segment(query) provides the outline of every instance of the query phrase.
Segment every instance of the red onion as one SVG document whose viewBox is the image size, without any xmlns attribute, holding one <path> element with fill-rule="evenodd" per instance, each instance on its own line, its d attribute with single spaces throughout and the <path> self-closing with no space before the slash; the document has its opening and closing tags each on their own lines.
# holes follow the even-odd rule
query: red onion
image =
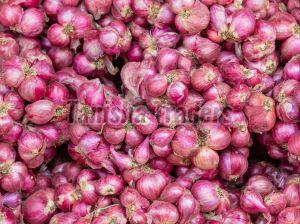
<svg viewBox="0 0 300 224">
<path fill-rule="evenodd" d="M 177 64 L 179 55 L 176 50 L 169 48 L 162 48 L 158 53 L 157 60 L 156 58 L 157 67 L 158 71 L 162 74 L 163 74 L 169 71 L 177 68 Z"/>
<path fill-rule="evenodd" d="M 280 192 L 273 192 L 265 196 L 264 201 L 269 210 L 271 214 L 276 215 L 282 211 L 286 206 L 287 205 L 287 201 L 284 194 Z"/>
<path fill-rule="evenodd" d="M 277 218 L 277 222 L 281 224 L 283 224 L 296 223 L 300 221 L 300 209 L 297 207 L 288 207 L 290 208 L 286 208 L 279 213 Z"/>
<path fill-rule="evenodd" d="M 300 68 L 299 70 L 300 64 L 300 56 L 296 56 L 292 58 L 291 58 L 287 64 L 285 66 L 283 70 L 283 77 L 285 80 L 290 79 L 295 79 L 299 81 L 300 79 Z"/>
<path fill-rule="evenodd" d="M 300 142 L 299 144 L 300 132 L 298 131 L 292 135 L 288 140 L 288 143 L 287 148 L 289 152 L 293 154 L 298 156 L 299 154 L 300 156 Z"/>
<path fill-rule="evenodd" d="M 12 146 L 6 143 L 0 143 L 0 160 L 1 164 L 0 167 L 1 173 L 6 173 L 10 167 L 10 165 L 14 163 L 16 156 L 16 154 Z"/>
<path fill-rule="evenodd" d="M 50 121 L 53 117 L 55 113 L 55 105 L 52 101 L 46 100 L 39 100 L 27 106 L 25 110 L 26 112 L 26 116 L 28 119 L 30 121 L 36 124 L 45 124 Z"/>
<path fill-rule="evenodd" d="M 199 211 L 199 204 L 198 202 L 189 191 L 187 191 L 183 193 L 183 194 L 179 199 L 177 203 L 178 211 L 180 215 L 180 223 L 185 223 L 190 220 L 191 220 L 191 216 L 198 213 Z"/>
<path fill-rule="evenodd" d="M 58 187 L 55 192 L 55 202 L 58 208 L 59 208 L 63 211 L 71 211 L 73 204 L 80 199 L 80 196 L 73 185 L 70 183 L 65 183 L 67 184 L 63 184 Z"/>
<path fill-rule="evenodd" d="M 22 16 L 20 23 L 18 24 L 18 28 L 21 33 L 25 36 L 28 37 L 32 37 L 37 36 L 43 31 L 45 20 L 45 16 L 42 10 L 35 8 L 31 8 L 26 10 L 25 10 L 23 15 Z"/>
<path fill-rule="evenodd" d="M 251 220 L 249 214 L 246 213 L 242 210 L 238 208 L 227 212 L 226 212 L 223 218 L 223 223 L 226 224 L 234 223 L 238 224 L 242 224 L 251 223 Z"/>
<path fill-rule="evenodd" d="M 184 188 L 182 186 L 175 182 L 171 183 L 170 183 L 165 187 L 160 196 L 160 200 L 172 203 L 176 203 L 182 195 L 184 191 Z"/>
<path fill-rule="evenodd" d="M 45 11 L 46 14 L 51 17 L 56 17 L 59 10 L 63 8 L 63 2 L 62 4 L 61 0 L 47 0 L 43 1 L 43 7 Z"/>
<path fill-rule="evenodd" d="M 231 150 L 227 150 L 223 152 L 222 152 L 220 156 L 220 162 L 219 168 L 221 172 L 221 175 L 225 180 L 234 181 L 241 177 L 243 175 L 244 175 L 247 170 L 248 166 L 248 161 L 246 157 L 236 151 Z"/>
<path fill-rule="evenodd" d="M 271 24 L 275 27 L 276 31 L 276 39 L 279 40 L 283 40 L 289 37 L 293 34 L 295 28 L 297 28 L 297 23 L 294 17 L 286 12 L 284 12 L 278 11 L 280 12 L 276 12 L 270 19 Z"/>
<path fill-rule="evenodd" d="M 193 71 L 191 75 L 191 83 L 194 89 L 200 92 L 206 91 L 208 89 L 213 85 L 214 85 L 221 75 L 218 69 L 214 66 L 210 64 L 206 63 L 207 64 L 203 64 L 199 69 Z"/>
<path fill-rule="evenodd" d="M 70 224 L 74 223 L 78 218 L 76 215 L 70 212 L 68 213 L 58 213 L 53 216 L 49 222 L 49 224 L 61 223 Z"/>
<path fill-rule="evenodd" d="M 148 213 L 149 218 L 153 224 L 158 224 L 162 223 L 175 224 L 179 219 L 179 214 L 177 208 L 172 204 L 168 202 L 160 201 L 156 201 L 152 203 L 148 209 Z"/>
<path fill-rule="evenodd" d="M 199 201 L 200 205 L 200 210 L 203 212 L 209 212 L 215 210 L 219 205 L 220 201 L 218 195 L 217 190 L 213 183 L 209 181 L 205 180 L 200 180 L 194 184 L 191 190 L 192 193 L 195 198 Z"/>
<path fill-rule="evenodd" d="M 185 157 L 190 157 L 196 150 L 198 142 L 198 139 L 196 130 L 194 126 L 190 124 L 185 124 L 181 125 L 176 128 L 176 132 L 171 143 L 172 148 L 175 153 L 180 156 Z"/>
<path fill-rule="evenodd" d="M 285 186 L 283 190 L 283 192 L 287 201 L 287 206 L 298 206 L 300 202 L 299 191 L 299 176 L 297 175 L 291 175 L 287 180 Z"/>
<path fill-rule="evenodd" d="M 297 132 L 298 128 L 296 124 L 285 123 L 283 122 L 278 121 L 275 125 L 272 130 L 272 134 L 273 138 L 277 144 L 282 145 L 287 144 L 288 141 L 293 134 Z"/>
<path fill-rule="evenodd" d="M 135 149 L 134 154 L 135 161 L 140 164 L 146 164 L 148 161 L 150 157 L 150 148 L 149 139 L 147 136 L 142 143 Z"/>
<path fill-rule="evenodd" d="M 230 24 L 228 28 L 228 31 L 223 34 L 223 39 L 235 40 L 239 41 L 243 41 L 253 33 L 255 28 L 255 17 L 253 13 L 248 9 L 241 9 L 234 12 L 231 16 L 231 20 Z"/>
<path fill-rule="evenodd" d="M 264 196 L 270 193 L 274 190 L 274 186 L 270 180 L 266 177 L 261 175 L 255 175 L 250 178 L 246 184 L 245 188 L 249 190 L 255 191 L 263 196 Z"/>
<path fill-rule="evenodd" d="M 30 168 L 35 168 L 41 165 L 44 160 L 44 151 L 46 146 L 44 137 L 39 133 L 37 132 L 27 131 L 23 131 L 22 135 L 21 136 L 18 140 L 18 152 L 20 156 Z"/>
<path fill-rule="evenodd" d="M 23 10 L 21 6 L 17 4 L 13 4 L 5 3 L 3 2 L 0 7 L 0 23 L 4 26 L 10 27 L 14 27 L 19 24 L 22 18 L 23 14 Z"/>
<path fill-rule="evenodd" d="M 193 53 L 199 61 L 201 63 L 211 63 L 215 61 L 219 55 L 221 49 L 219 45 L 213 42 L 208 39 L 201 37 L 198 35 L 194 35 L 192 36 L 188 36 L 184 38 L 183 42 L 183 46 Z"/>
<path fill-rule="evenodd" d="M 146 135 L 147 134 L 151 134 L 156 128 L 157 130 L 158 123 L 156 117 L 149 111 L 145 108 L 143 107 L 139 107 L 132 112 L 132 117 L 131 119 L 133 124 L 139 132 Z"/>
<path fill-rule="evenodd" d="M 219 156 L 217 152 L 208 147 L 204 146 L 200 147 L 199 148 L 196 152 L 196 153 L 192 159 L 193 164 L 197 167 L 204 170 L 209 170 L 214 169 L 218 166 L 219 162 Z"/>
<path fill-rule="evenodd" d="M 276 106 L 276 113 L 279 119 L 285 122 L 294 122 L 299 119 L 299 110 L 298 104 L 295 100 L 295 98 L 289 97 L 285 97 L 287 98 L 283 98 L 281 102 Z"/>
<path fill-rule="evenodd" d="M 274 102 L 271 98 L 266 96 L 261 93 L 257 92 L 252 92 L 248 101 L 247 105 L 245 106 L 245 110 L 244 110 L 249 122 L 249 127 L 250 131 L 260 133 L 265 132 L 271 130 L 273 127 L 275 123 L 275 115 Z"/>
<path fill-rule="evenodd" d="M 24 219 L 30 223 L 35 224 L 46 222 L 50 219 L 55 212 L 56 211 L 56 207 L 54 201 L 54 190 L 49 188 L 39 190 L 34 193 L 27 198 L 22 205 L 22 212 L 24 216 Z"/>
<path fill-rule="evenodd" d="M 153 200 L 157 199 L 160 194 L 166 185 L 167 185 L 169 178 L 165 173 L 159 170 L 153 171 L 151 170 L 150 172 L 145 174 L 138 180 L 136 184 L 136 188 L 142 196 L 147 197 L 145 198 Z"/>
<path fill-rule="evenodd" d="M 115 148 L 114 150 L 112 146 L 110 149 L 111 154 L 111 158 L 114 163 L 121 171 L 125 169 L 127 169 L 134 168 L 136 165 L 132 158 L 127 155 L 126 154 L 115 151 Z"/>
<path fill-rule="evenodd" d="M 100 180 L 96 186 L 97 191 L 100 195 L 104 196 L 111 195 L 117 195 L 121 193 L 123 191 L 124 187 L 124 183 L 123 179 L 119 176 L 115 175 L 107 175 L 107 176 L 101 179 Z"/>
<path fill-rule="evenodd" d="M 134 126 L 130 124 L 127 124 L 125 128 L 126 130 L 126 135 L 125 140 L 126 144 L 127 144 L 132 147 L 136 147 L 137 146 L 143 141 L 144 137 L 140 132 L 138 132 Z"/>
<path fill-rule="evenodd" d="M 242 191 L 240 198 L 240 204 L 242 209 L 248 213 L 252 214 L 261 213 L 259 212 L 266 213 L 268 212 L 268 208 L 266 207 L 262 198 L 259 194 L 254 191 L 249 191 L 245 190 L 247 191 Z"/>
<path fill-rule="evenodd" d="M 176 28 L 183 34 L 187 34 L 189 35 L 196 34 L 200 32 L 205 29 L 208 25 L 210 17 L 209 16 L 209 11 L 207 7 L 202 3 L 197 0 L 190 4 L 193 1 L 189 1 L 188 4 L 180 3 L 178 3 L 182 5 L 178 5 L 177 1 L 170 1 L 171 8 L 173 12 L 177 14 L 175 21 Z"/>
<path fill-rule="evenodd" d="M 291 59 L 293 56 L 297 56 L 300 52 L 300 46 L 299 48 L 300 42 L 300 27 L 299 24 L 297 28 L 294 29 L 297 29 L 296 34 L 290 37 L 282 43 L 281 48 L 281 57 L 282 59 L 287 61 Z"/>
<path fill-rule="evenodd" d="M 178 105 L 182 105 L 186 102 L 188 93 L 188 89 L 186 85 L 182 82 L 176 81 L 177 82 L 172 82 L 168 87 L 166 94 L 170 103 Z"/>
<path fill-rule="evenodd" d="M 212 149 L 215 150 L 222 150 L 226 148 L 230 143 L 231 140 L 230 133 L 224 125 L 218 122 L 202 122 L 200 123 L 199 123 L 198 127 L 200 131 L 199 136 L 200 136 L 201 144 L 207 146 Z"/>
<path fill-rule="evenodd" d="M 14 208 L 18 207 L 21 203 L 21 197 L 20 193 L 16 192 L 12 192 L 14 193 L 5 193 L 3 196 L 3 205 L 8 206 L 6 207 Z"/>
</svg>

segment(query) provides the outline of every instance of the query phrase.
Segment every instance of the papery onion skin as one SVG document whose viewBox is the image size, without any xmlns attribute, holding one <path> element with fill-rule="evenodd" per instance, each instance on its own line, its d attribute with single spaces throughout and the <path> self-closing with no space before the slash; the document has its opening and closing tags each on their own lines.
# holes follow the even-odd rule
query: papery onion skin
<svg viewBox="0 0 300 224">
<path fill-rule="evenodd" d="M 292 135 L 288 140 L 288 143 L 287 148 L 289 152 L 295 155 L 299 156 L 300 154 L 300 145 L 299 141 L 300 137 L 300 132 L 298 131 Z"/>
</svg>

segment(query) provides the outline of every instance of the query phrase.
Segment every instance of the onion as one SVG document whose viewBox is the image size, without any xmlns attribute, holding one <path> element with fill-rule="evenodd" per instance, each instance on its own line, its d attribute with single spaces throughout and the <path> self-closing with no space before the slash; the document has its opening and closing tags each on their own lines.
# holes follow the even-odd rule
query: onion
<svg viewBox="0 0 300 224">
<path fill-rule="evenodd" d="M 165 223 L 174 224 L 179 220 L 179 214 L 177 208 L 172 204 L 168 202 L 160 201 L 154 201 L 150 206 L 147 213 L 150 219 L 153 224 Z"/>
<path fill-rule="evenodd" d="M 281 122 L 276 122 L 276 123 L 272 130 L 272 134 L 273 138 L 277 144 L 282 145 L 287 144 L 288 141 L 293 134 L 297 132 L 298 129 L 296 124 L 293 124 Z"/>
<path fill-rule="evenodd" d="M 206 38 L 201 37 L 198 35 L 191 35 L 193 36 L 188 36 L 184 38 L 183 42 L 183 46 L 188 50 L 194 53 L 199 62 L 203 64 L 204 63 L 211 63 L 215 61 L 219 55 L 221 49 L 219 45 L 213 42 Z"/>
<path fill-rule="evenodd" d="M 25 108 L 26 114 L 26 118 L 27 116 L 28 120 L 36 124 L 45 124 L 50 121 L 53 117 L 55 112 L 55 105 L 52 101 L 46 100 L 39 100 L 29 105 Z"/>
<path fill-rule="evenodd" d="M 134 153 L 134 157 L 137 163 L 142 164 L 146 164 L 148 161 L 150 157 L 150 153 L 151 151 L 150 146 L 149 139 L 147 136 L 142 143 L 135 149 Z"/>
<path fill-rule="evenodd" d="M 167 96 L 170 103 L 178 105 L 182 105 L 186 102 L 188 93 L 188 89 L 186 85 L 182 82 L 178 81 L 170 83 L 167 89 L 166 96 Z"/>
<path fill-rule="evenodd" d="M 299 81 L 300 79 L 300 71 L 299 67 L 300 61 L 300 56 L 296 56 L 292 58 L 291 58 L 288 63 L 284 66 L 283 73 L 283 77 L 285 80 L 290 79 L 294 79 Z"/>
<path fill-rule="evenodd" d="M 259 133 L 265 132 L 271 130 L 275 124 L 275 118 L 274 102 L 271 98 L 266 96 L 261 93 L 256 92 L 252 92 L 250 96 L 249 100 L 244 110 L 249 122 L 249 127 L 250 131 L 256 132 Z"/>
<path fill-rule="evenodd" d="M 218 166 L 219 162 L 219 156 L 217 152 L 208 147 L 204 146 L 203 146 L 199 148 L 196 153 L 192 159 L 193 164 L 197 167 L 204 170 L 209 170 L 214 169 Z"/>
<path fill-rule="evenodd" d="M 96 186 L 97 191 L 100 195 L 104 196 L 111 195 L 117 195 L 121 193 L 123 191 L 124 187 L 124 183 L 123 179 L 119 176 L 115 175 L 107 175 L 107 176 L 101 179 L 100 180 Z"/>
<path fill-rule="evenodd" d="M 185 157 L 189 157 L 196 151 L 198 140 L 197 134 L 196 130 L 194 126 L 190 124 L 185 124 L 181 125 L 176 128 L 176 132 L 171 143 L 172 148 L 175 153 L 180 156 Z"/>
<path fill-rule="evenodd" d="M 191 75 L 191 83 L 194 89 L 200 92 L 206 91 L 208 89 L 213 85 L 214 85 L 221 75 L 218 69 L 214 66 L 210 64 L 206 63 L 207 64 L 203 64 L 199 69 L 193 71 Z"/>
<path fill-rule="evenodd" d="M 287 206 L 291 206 L 290 207 L 294 206 L 298 206 L 300 202 L 300 198 L 298 192 L 299 194 L 299 183 L 297 178 L 299 178 L 300 177 L 296 175 L 292 175 L 287 179 L 286 184 L 283 190 L 283 192 L 287 201 Z"/>
<path fill-rule="evenodd" d="M 227 150 L 223 152 L 222 152 L 220 156 L 219 168 L 221 172 L 221 175 L 225 180 L 234 181 L 241 177 L 243 175 L 244 175 L 247 170 L 248 166 L 248 162 L 246 157 L 236 151 L 231 150 Z"/>
<path fill-rule="evenodd" d="M 154 200 L 157 199 L 164 188 L 167 185 L 169 178 L 165 173 L 159 170 L 155 170 L 157 171 L 149 171 L 151 172 L 145 174 L 138 180 L 136 184 L 136 188 L 142 196 L 143 196 L 148 199 Z"/>
<path fill-rule="evenodd" d="M 58 213 L 53 216 L 49 222 L 49 224 L 53 224 L 62 222 L 66 224 L 71 224 L 75 222 L 78 218 L 75 214 L 71 213 Z"/>
<path fill-rule="evenodd" d="M 161 194 L 160 197 L 161 200 L 166 202 L 175 203 L 179 200 L 182 195 L 184 191 L 184 188 L 179 184 L 175 182 L 171 183 L 169 183 L 164 189 Z"/>
<path fill-rule="evenodd" d="M 19 24 L 22 18 L 23 14 L 23 10 L 21 6 L 17 4 L 2 3 L 0 7 L 0 23 L 4 26 L 10 27 L 14 27 Z"/>
<path fill-rule="evenodd" d="M 282 59 L 287 61 L 291 59 L 293 56 L 297 56 L 300 52 L 300 46 L 299 48 L 300 43 L 300 39 L 299 35 L 300 31 L 300 27 L 298 24 L 298 31 L 294 31 L 298 33 L 290 37 L 282 43 L 281 48 L 281 55 Z"/>
<path fill-rule="evenodd" d="M 288 145 L 287 145 L 288 147 L 287 148 L 289 152 L 293 154 L 298 156 L 299 154 L 300 156 L 300 143 L 299 145 L 300 132 L 298 131 L 292 135 L 288 140 Z"/>
<path fill-rule="evenodd" d="M 240 204 L 242 209 L 248 213 L 253 214 L 254 214 L 262 212 L 262 213 L 266 213 L 268 212 L 268 208 L 266 207 L 262 198 L 259 194 L 254 191 L 246 191 L 248 190 L 241 192 L 240 200 Z"/>
<path fill-rule="evenodd" d="M 70 183 L 66 183 L 61 185 L 56 189 L 54 199 L 55 197 L 55 203 L 59 209 L 60 208 L 63 211 L 71 211 L 72 207 L 75 202 L 79 200 L 80 196 L 76 190 L 74 186 Z"/>
<path fill-rule="evenodd" d="M 24 216 L 24 219 L 30 223 L 35 224 L 46 222 L 48 221 L 55 212 L 56 211 L 56 207 L 54 201 L 54 190 L 49 188 L 45 188 L 47 189 L 42 189 L 37 191 L 27 198 L 22 205 L 22 212 Z"/>
<path fill-rule="evenodd" d="M 259 175 L 255 175 L 250 178 L 246 184 L 245 188 L 249 190 L 252 190 L 264 196 L 270 193 L 274 190 L 274 187 L 272 183 L 267 177 Z"/>
<path fill-rule="evenodd" d="M 42 10 L 35 8 L 30 8 L 26 10 L 25 10 L 23 15 L 22 16 L 20 23 L 18 24 L 18 28 L 23 35 L 28 37 L 32 37 L 37 36 L 41 33 L 44 27 L 45 20 L 45 16 Z"/>
<path fill-rule="evenodd" d="M 287 201 L 284 194 L 280 192 L 273 192 L 275 193 L 271 193 L 265 196 L 264 201 L 269 210 L 271 214 L 276 215 L 282 211 L 283 211 L 286 206 L 287 202 Z"/>
<path fill-rule="evenodd" d="M 191 215 L 197 214 L 199 211 L 199 204 L 198 202 L 189 191 L 187 191 L 183 193 L 183 194 L 179 199 L 177 203 L 178 211 L 180 215 L 180 223 L 187 223 L 185 222 L 191 219 Z"/>
<path fill-rule="evenodd" d="M 218 197 L 217 189 L 216 188 L 212 182 L 205 180 L 200 180 L 193 185 L 191 191 L 193 195 L 198 201 L 200 204 L 200 211 L 203 212 L 209 212 L 214 210 L 219 206 L 220 200 Z"/>
<path fill-rule="evenodd" d="M 199 136 L 200 136 L 201 144 L 206 146 L 214 150 L 222 150 L 226 148 L 230 143 L 231 140 L 230 133 L 224 125 L 218 122 L 203 122 L 199 123 L 198 127 L 200 131 Z"/>
<path fill-rule="evenodd" d="M 173 12 L 177 14 L 175 21 L 176 28 L 183 34 L 187 34 L 189 35 L 198 33 L 205 29 L 208 25 L 210 19 L 209 15 L 209 11 L 207 7 L 199 1 L 197 0 L 192 4 L 187 5 L 181 4 L 183 5 L 177 5 L 176 1 L 171 1 L 171 8 Z"/>
<path fill-rule="evenodd" d="M 133 124 L 140 133 L 145 134 L 151 134 L 156 128 L 157 130 L 158 123 L 156 117 L 149 111 L 145 108 L 143 107 L 139 107 L 132 112 L 132 117 L 131 119 Z"/>
<path fill-rule="evenodd" d="M 292 223 L 296 223 L 300 221 L 300 209 L 296 207 L 288 207 L 290 208 L 286 208 L 279 213 L 277 218 L 279 223 L 285 224 Z"/>
<path fill-rule="evenodd" d="M 250 216 L 242 210 L 238 208 L 233 210 L 232 210 L 225 213 L 223 220 L 223 223 L 226 224 L 234 223 L 238 224 L 242 224 L 251 223 Z"/>
</svg>

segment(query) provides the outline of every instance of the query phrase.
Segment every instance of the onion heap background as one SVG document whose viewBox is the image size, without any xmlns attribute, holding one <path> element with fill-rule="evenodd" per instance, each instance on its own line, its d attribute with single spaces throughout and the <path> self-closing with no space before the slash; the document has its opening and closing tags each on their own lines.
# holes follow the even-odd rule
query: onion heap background
<svg viewBox="0 0 300 224">
<path fill-rule="evenodd" d="M 300 224 L 300 11 L 300 0 L 82 0 L 7 0 L 0 3 L 0 224 L 127 224 Z"/>
</svg>

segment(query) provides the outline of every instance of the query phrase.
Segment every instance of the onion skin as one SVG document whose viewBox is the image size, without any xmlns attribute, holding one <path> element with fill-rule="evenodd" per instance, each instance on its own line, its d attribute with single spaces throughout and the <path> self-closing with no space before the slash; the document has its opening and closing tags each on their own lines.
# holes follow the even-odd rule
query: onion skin
<svg viewBox="0 0 300 224">
<path fill-rule="evenodd" d="M 264 201 L 269 210 L 271 214 L 276 215 L 282 211 L 286 207 L 287 203 L 287 201 L 284 194 L 280 192 L 273 192 L 275 193 L 271 193 L 265 196 Z"/>
<path fill-rule="evenodd" d="M 247 182 L 245 187 L 246 189 L 254 191 L 264 196 L 271 193 L 274 189 L 274 187 L 272 183 L 267 177 L 259 175 L 256 175 L 249 178 L 248 182 Z"/>
<path fill-rule="evenodd" d="M 290 223 L 296 223 L 300 221 L 300 211 L 298 207 L 288 207 L 290 208 L 286 208 L 279 213 L 277 219 L 278 219 L 277 223 L 287 224 Z"/>
</svg>

